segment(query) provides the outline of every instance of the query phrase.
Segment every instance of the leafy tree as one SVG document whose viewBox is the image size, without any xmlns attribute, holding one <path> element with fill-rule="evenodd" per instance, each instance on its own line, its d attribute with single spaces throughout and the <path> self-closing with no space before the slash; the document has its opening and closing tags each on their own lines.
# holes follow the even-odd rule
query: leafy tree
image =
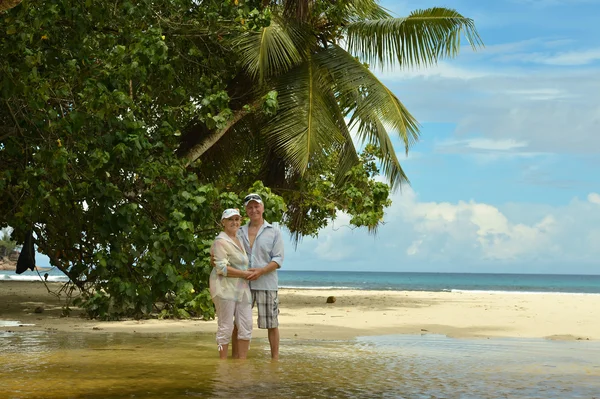
<svg viewBox="0 0 600 399">
<path fill-rule="evenodd" d="M 280 106 L 277 92 L 270 90 L 247 103 L 247 96 L 236 96 L 245 78 L 238 52 L 230 44 L 271 24 L 271 10 L 260 2 L 171 0 L 105 1 L 58 0 L 33 2 L 28 0 L 0 16 L 0 227 L 11 225 L 16 241 L 23 242 L 28 231 L 34 230 L 38 248 L 50 257 L 51 264 L 62 270 L 82 293 L 79 302 L 93 318 L 144 317 L 156 311 L 165 316 L 214 316 L 207 285 L 208 273 L 207 250 L 218 229 L 221 209 L 237 206 L 248 191 L 260 192 L 267 202 L 267 220 L 282 222 L 299 236 L 316 233 L 339 209 L 352 213 L 355 225 L 376 228 L 389 201 L 389 186 L 375 181 L 377 148 L 368 148 L 341 181 L 337 171 L 344 147 L 335 145 L 321 149 L 330 156 L 314 159 L 313 167 L 299 174 L 255 127 L 264 117 L 276 115 Z M 236 127 L 193 164 L 186 161 L 187 150 L 194 145 L 192 132 L 208 133 L 229 127 Z"/>
<path fill-rule="evenodd" d="M 12 253 L 17 246 L 17 243 L 11 239 L 10 234 L 10 229 L 2 229 L 0 232 L 1 233 L 0 238 L 0 257 L 7 256 Z"/>
<path fill-rule="evenodd" d="M 312 184 L 321 167 L 331 159 L 336 159 L 337 165 L 333 186 L 342 186 L 350 170 L 360 163 L 350 132 L 355 131 L 360 142 L 375 145 L 377 157 L 383 173 L 393 188 L 409 181 L 398 160 L 388 132 L 398 133 L 407 153 L 420 136 L 417 122 L 394 94 L 376 78 L 369 66 L 412 68 L 432 65 L 441 59 L 457 55 L 464 36 L 474 49 L 482 43 L 472 20 L 451 9 L 435 8 L 415 11 L 405 18 L 394 18 L 374 0 L 275 0 L 266 3 L 270 24 L 232 36 L 228 42 L 239 54 L 241 69 L 228 88 L 229 97 L 237 100 L 230 102 L 231 116 L 228 123 L 216 129 L 200 124 L 184 129 L 183 142 L 178 151 L 190 164 L 200 158 L 202 174 L 222 178 L 215 171 L 229 170 L 252 156 L 247 153 L 232 154 L 226 150 L 231 142 L 247 141 L 254 150 L 254 162 L 263 165 L 258 176 L 276 192 L 282 195 L 288 205 L 286 216 L 289 228 L 298 239 L 307 232 L 305 222 L 327 209 L 311 203 L 311 191 L 303 191 Z M 346 210 L 354 198 L 344 191 L 335 197 L 335 208 Z M 373 229 L 380 219 L 354 218 Z M 262 102 L 262 112 L 256 112 Z"/>
<path fill-rule="evenodd" d="M 173 150 L 179 145 L 179 127 L 194 120 L 217 127 L 227 117 L 226 83 L 235 72 L 231 52 L 220 44 L 220 36 L 236 30 L 226 26 L 248 10 L 218 1 L 204 2 L 201 8 L 193 1 L 84 2 L 67 0 L 47 2 L 25 2 L 0 16 L 0 86 L 0 174 L 1 226 L 14 226 L 14 238 L 23 243 L 27 231 L 34 229 L 38 247 L 83 293 L 83 304 L 92 317 L 142 316 L 156 310 L 185 317 L 190 312 L 210 318 L 213 312 L 206 286 L 209 269 L 204 254 L 214 233 L 222 207 L 233 205 L 235 196 L 218 191 L 214 186 L 201 183 L 196 175 L 183 169 Z"/>
<path fill-rule="evenodd" d="M 243 70 L 230 91 L 230 96 L 244 99 L 235 103 L 231 122 L 220 129 L 209 129 L 211 134 L 199 134 L 198 129 L 188 132 L 198 141 L 184 153 L 190 162 L 202 157 L 223 135 L 236 135 L 236 129 L 260 131 L 269 150 L 285 161 L 288 168 L 303 174 L 317 158 L 331 155 L 327 150 L 337 149 L 340 154 L 340 175 L 359 162 L 349 132 L 356 128 L 360 141 L 378 145 L 381 151 L 382 170 L 393 186 L 408 181 L 395 154 L 388 131 L 397 132 L 407 152 L 419 135 L 417 122 L 392 92 L 375 77 L 368 66 L 413 68 L 435 64 L 439 59 L 457 56 L 463 35 L 474 49 L 482 43 L 472 21 L 454 10 L 439 7 L 415 11 L 405 18 L 394 18 L 374 0 L 271 0 L 266 8 L 270 13 L 270 24 L 231 38 L 231 46 L 238 51 Z M 255 104 L 272 93 L 277 93 L 277 112 L 264 112 L 258 119 L 247 104 Z"/>
</svg>

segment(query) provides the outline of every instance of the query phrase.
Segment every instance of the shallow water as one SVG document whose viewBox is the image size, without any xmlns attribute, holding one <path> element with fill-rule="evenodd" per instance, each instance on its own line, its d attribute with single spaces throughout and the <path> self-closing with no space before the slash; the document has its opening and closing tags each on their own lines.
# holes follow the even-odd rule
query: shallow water
<svg viewBox="0 0 600 399">
<path fill-rule="evenodd" d="M 266 340 L 253 340 L 249 360 L 219 362 L 213 336 L 202 334 L 75 334 L 44 332 L 5 332 L 0 332 L 0 398 L 177 398 L 191 397 L 214 398 L 430 398 L 571 398 L 600 399 L 600 345 L 595 342 L 555 342 L 540 340 L 467 340 L 428 335 L 416 336 L 401 335 L 362 338 L 352 341 L 305 341 L 283 340 L 280 362 L 270 362 Z"/>
</svg>

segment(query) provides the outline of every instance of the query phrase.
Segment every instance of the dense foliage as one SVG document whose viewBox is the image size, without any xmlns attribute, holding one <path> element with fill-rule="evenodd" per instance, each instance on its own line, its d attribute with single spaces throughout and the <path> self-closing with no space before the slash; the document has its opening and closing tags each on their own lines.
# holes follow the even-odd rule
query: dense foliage
<svg viewBox="0 0 600 399">
<path fill-rule="evenodd" d="M 144 317 L 152 313 L 180 317 L 195 315 L 211 318 L 214 314 L 207 287 L 208 273 L 207 250 L 219 227 L 219 214 L 224 207 L 241 207 L 241 198 L 250 191 L 262 193 L 266 201 L 266 220 L 282 222 L 297 238 L 315 234 L 341 210 L 350 213 L 353 226 L 377 227 L 389 202 L 390 185 L 376 181 L 380 163 L 393 184 L 405 180 L 383 124 L 410 121 L 400 136 L 416 138 L 416 125 L 404 110 L 390 116 L 389 110 L 402 104 L 373 77 L 366 66 L 346 57 L 339 46 L 333 44 L 341 35 L 356 31 L 350 23 L 384 16 L 374 1 L 237 1 L 153 0 L 108 2 L 93 0 L 26 1 L 0 15 L 0 225 L 14 227 L 12 238 L 21 243 L 32 229 L 39 250 L 50 257 L 51 264 L 63 271 L 82 294 L 78 301 L 92 318 Z M 442 57 L 465 24 L 449 25 L 425 43 L 441 42 L 422 57 Z M 348 116 L 356 120 L 360 136 L 369 143 L 361 155 L 355 151 L 346 122 Z M 255 40 L 259 37 L 271 37 L 267 47 Z M 317 116 L 306 110 L 321 107 Z M 363 43 L 356 49 L 369 53 Z"/>
</svg>

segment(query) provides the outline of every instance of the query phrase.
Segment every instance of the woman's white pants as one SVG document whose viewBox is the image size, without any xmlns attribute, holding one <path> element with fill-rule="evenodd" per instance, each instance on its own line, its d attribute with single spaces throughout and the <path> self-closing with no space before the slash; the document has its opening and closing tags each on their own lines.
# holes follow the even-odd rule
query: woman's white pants
<svg viewBox="0 0 600 399">
<path fill-rule="evenodd" d="M 213 299 L 216 308 L 218 328 L 216 338 L 217 344 L 222 345 L 230 343 L 231 337 L 235 323 L 237 327 L 239 340 L 250 340 L 252 332 L 252 307 L 251 303 L 245 300 L 238 302 L 215 297 Z"/>
</svg>

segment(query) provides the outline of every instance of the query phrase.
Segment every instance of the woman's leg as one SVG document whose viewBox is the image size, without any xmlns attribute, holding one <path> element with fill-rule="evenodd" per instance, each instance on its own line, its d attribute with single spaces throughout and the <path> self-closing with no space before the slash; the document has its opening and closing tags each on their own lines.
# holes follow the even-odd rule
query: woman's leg
<svg viewBox="0 0 600 399">
<path fill-rule="evenodd" d="M 228 347 L 234 325 L 233 321 L 236 303 L 232 301 L 225 300 L 218 298 L 214 298 L 216 309 L 218 327 L 216 337 L 220 358 L 221 359 L 227 359 Z"/>
<path fill-rule="evenodd" d="M 238 337 L 237 339 L 238 333 L 237 327 L 234 323 L 234 328 L 232 334 L 231 340 L 232 348 L 232 358 L 239 358 L 238 349 Z"/>
<path fill-rule="evenodd" d="M 237 354 L 239 359 L 246 359 L 249 348 L 250 341 L 252 333 L 252 310 L 251 303 L 244 301 L 236 303 L 235 319 L 235 323 L 238 334 L 237 335 Z"/>
</svg>

